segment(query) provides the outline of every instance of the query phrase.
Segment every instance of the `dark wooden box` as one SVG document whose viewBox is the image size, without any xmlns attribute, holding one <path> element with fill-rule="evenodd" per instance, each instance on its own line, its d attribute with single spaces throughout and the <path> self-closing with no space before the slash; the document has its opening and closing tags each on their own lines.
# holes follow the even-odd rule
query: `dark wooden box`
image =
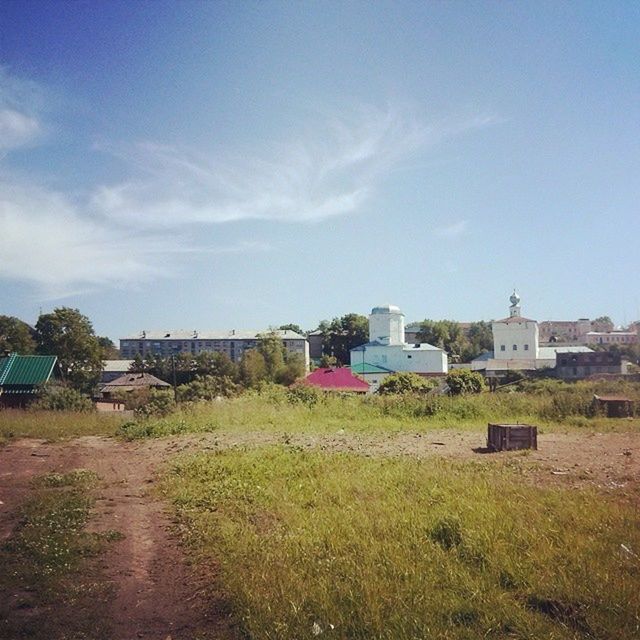
<svg viewBox="0 0 640 640">
<path fill-rule="evenodd" d="M 488 430 L 487 447 L 494 451 L 529 449 L 537 449 L 537 426 L 518 424 L 496 424 L 488 423 Z"/>
</svg>

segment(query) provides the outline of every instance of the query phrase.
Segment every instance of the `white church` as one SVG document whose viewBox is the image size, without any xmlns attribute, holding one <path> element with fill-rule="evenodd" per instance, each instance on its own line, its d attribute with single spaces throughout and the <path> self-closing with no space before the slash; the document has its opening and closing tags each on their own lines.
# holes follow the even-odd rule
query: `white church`
<svg viewBox="0 0 640 640">
<path fill-rule="evenodd" d="M 375 388 L 387 374 L 398 372 L 412 372 L 425 376 L 442 375 L 448 373 L 448 361 L 446 351 L 426 343 L 416 344 L 405 344 L 405 334 L 404 315 L 398 307 L 393 305 L 384 305 L 373 308 L 369 317 L 369 342 L 350 350 L 350 361 L 352 371 L 361 375 Z"/>
<path fill-rule="evenodd" d="M 526 318 L 521 315 L 520 296 L 514 291 L 510 298 L 509 317 L 492 322 L 493 344 L 494 348 L 493 352 L 488 352 L 472 361 L 471 366 L 472 370 L 484 371 L 488 376 L 495 375 L 511 370 L 533 370 L 548 367 L 555 367 L 557 353 L 566 352 L 591 352 L 590 348 L 577 346 L 540 346 L 538 325 L 537 321 Z"/>
</svg>

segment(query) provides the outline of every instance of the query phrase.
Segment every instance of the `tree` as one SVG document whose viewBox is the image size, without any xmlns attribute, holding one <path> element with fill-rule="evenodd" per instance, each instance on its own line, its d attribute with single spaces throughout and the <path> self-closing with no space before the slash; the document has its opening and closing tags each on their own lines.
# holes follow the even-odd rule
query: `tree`
<svg viewBox="0 0 640 640">
<path fill-rule="evenodd" d="M 214 400 L 220 397 L 231 397 L 237 394 L 239 390 L 238 385 L 230 378 L 226 376 L 197 376 L 193 382 L 178 387 L 178 397 L 179 401 Z"/>
<path fill-rule="evenodd" d="M 239 374 L 238 367 L 226 353 L 205 351 L 198 354 L 195 358 L 195 370 L 197 375 L 204 376 L 227 377 L 233 380 L 237 380 Z"/>
<path fill-rule="evenodd" d="M 290 323 L 283 325 L 279 326 L 279 330 L 283 330 L 284 331 L 289 330 L 301 335 L 305 335 L 305 333 L 301 327 L 297 324 Z"/>
<path fill-rule="evenodd" d="M 442 349 L 446 351 L 452 359 L 461 360 L 465 347 L 466 339 L 458 322 L 447 320 L 436 321 L 430 320 L 425 320 L 421 323 L 417 338 L 418 341 L 427 343 Z"/>
<path fill-rule="evenodd" d="M 485 384 L 484 377 L 479 372 L 466 369 L 457 369 L 450 372 L 446 377 L 446 382 L 449 387 L 451 395 L 458 395 L 470 393 L 479 393 L 485 389 Z"/>
<path fill-rule="evenodd" d="M 348 364 L 350 361 L 350 350 L 355 347 L 359 346 L 368 342 L 369 338 L 369 330 L 367 317 L 354 313 L 350 313 L 338 318 L 334 318 L 325 330 L 323 337 L 323 352 L 328 355 L 335 357 L 339 364 Z"/>
<path fill-rule="evenodd" d="M 263 356 L 265 363 L 268 381 L 275 381 L 280 373 L 285 367 L 286 352 L 283 341 L 272 330 L 271 332 L 258 335 L 258 343 L 256 349 Z"/>
<path fill-rule="evenodd" d="M 107 359 L 119 359 L 120 354 L 118 349 L 110 338 L 102 336 L 98 336 L 98 341 L 103 350 L 104 358 Z"/>
<path fill-rule="evenodd" d="M 65 307 L 55 308 L 52 313 L 41 315 L 36 323 L 37 351 L 41 354 L 56 355 L 58 359 L 58 366 L 62 379 L 78 390 L 88 392 L 97 382 L 103 366 L 104 352 L 95 334 L 90 320 L 76 309 Z"/>
<path fill-rule="evenodd" d="M 491 323 L 483 321 L 471 323 L 467 335 L 467 343 L 462 355 L 462 361 L 469 362 L 483 353 L 493 349 L 493 336 Z"/>
<path fill-rule="evenodd" d="M 34 353 L 36 348 L 36 343 L 33 337 L 33 330 L 25 323 L 16 317 L 0 315 L 0 355 L 6 351 L 23 355 L 29 355 Z"/>
<path fill-rule="evenodd" d="M 261 382 L 266 380 L 268 375 L 267 367 L 264 356 L 256 349 L 250 349 L 244 352 L 240 365 L 240 372 L 242 380 L 245 386 L 250 387 L 256 387 Z"/>
<path fill-rule="evenodd" d="M 382 395 L 424 394 L 433 389 L 438 383 L 433 380 L 428 380 L 415 373 L 409 372 L 397 372 L 386 377 L 380 385 L 377 392 Z"/>
</svg>

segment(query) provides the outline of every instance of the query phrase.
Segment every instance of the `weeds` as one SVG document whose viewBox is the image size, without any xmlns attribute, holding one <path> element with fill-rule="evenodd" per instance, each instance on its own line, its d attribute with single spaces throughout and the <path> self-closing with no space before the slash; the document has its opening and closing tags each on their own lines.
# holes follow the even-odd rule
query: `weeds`
<svg viewBox="0 0 640 640">
<path fill-rule="evenodd" d="M 355 456 L 290 451 L 286 446 L 257 451 L 202 454 L 182 459 L 167 478 L 163 488 L 176 507 L 183 536 L 198 559 L 221 563 L 223 585 L 232 596 L 240 626 L 251 640 L 311 637 L 319 628 L 324 637 L 397 639 L 431 637 L 454 639 L 488 637 L 541 638 L 637 638 L 640 604 L 637 571 L 618 554 L 621 541 L 640 549 L 640 517 L 636 511 L 590 491 L 539 489 L 520 483 L 517 470 L 489 468 L 475 464 L 453 464 L 444 460 L 367 459 Z"/>
<path fill-rule="evenodd" d="M 0 576 L 0 625 L 0 637 L 16 639 L 89 638 L 106 639 L 110 637 L 103 623 L 86 615 L 84 605 L 92 599 L 108 597 L 109 593 L 104 584 L 93 582 L 83 573 L 86 558 L 100 554 L 108 542 L 117 538 L 118 533 L 91 534 L 84 531 L 93 502 L 91 491 L 97 481 L 97 476 L 88 470 L 77 469 L 65 474 L 53 473 L 36 478 L 33 483 L 33 494 L 21 509 L 20 520 L 13 534 L 0 548 L 0 559 L 3 569 Z M 50 614 L 62 603 L 72 611 L 72 615 L 60 618 Z M 19 615 L 16 611 L 29 611 L 29 616 Z"/>
</svg>

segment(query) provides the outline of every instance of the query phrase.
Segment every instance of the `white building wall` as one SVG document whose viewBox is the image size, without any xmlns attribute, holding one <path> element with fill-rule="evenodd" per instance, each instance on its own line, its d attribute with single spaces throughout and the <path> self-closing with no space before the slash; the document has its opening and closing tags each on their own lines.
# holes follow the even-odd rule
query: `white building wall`
<svg viewBox="0 0 640 640">
<path fill-rule="evenodd" d="M 447 357 L 444 351 L 437 349 L 416 349 L 408 345 L 365 345 L 364 351 L 351 351 L 350 358 L 352 367 L 363 362 L 398 371 L 408 371 L 423 374 L 427 373 L 434 374 L 446 374 L 448 370 Z"/>
<path fill-rule="evenodd" d="M 492 323 L 492 327 L 494 346 L 494 358 L 498 360 L 519 359 L 536 359 L 538 354 L 539 340 L 537 322 L 523 319 L 519 320 L 511 319 L 507 322 L 496 321 Z"/>
<path fill-rule="evenodd" d="M 382 312 L 375 308 L 369 318 L 369 338 L 371 342 L 377 341 L 385 344 L 396 345 L 400 345 L 404 343 L 404 315 L 399 311 L 391 310 L 387 312 Z"/>
</svg>

